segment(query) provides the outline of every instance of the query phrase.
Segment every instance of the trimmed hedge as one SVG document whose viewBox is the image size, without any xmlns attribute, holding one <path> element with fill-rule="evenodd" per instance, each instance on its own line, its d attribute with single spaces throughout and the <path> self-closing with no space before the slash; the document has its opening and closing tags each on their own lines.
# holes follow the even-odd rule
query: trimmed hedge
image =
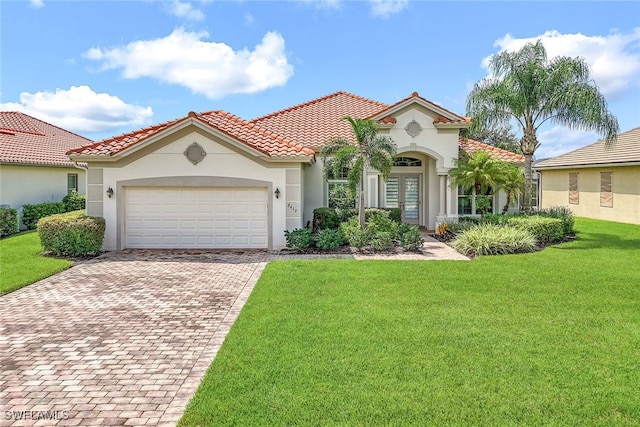
<svg viewBox="0 0 640 427">
<path fill-rule="evenodd" d="M 62 202 L 65 208 L 65 212 L 70 212 L 78 210 L 86 209 L 86 195 L 79 195 L 74 191 L 62 198 Z"/>
<path fill-rule="evenodd" d="M 516 216 L 509 219 L 508 224 L 510 226 L 528 230 L 536 239 L 541 244 L 547 244 L 561 241 L 564 236 L 562 219 L 545 217 L 537 215 L 532 216 Z"/>
<path fill-rule="evenodd" d="M 50 215 L 59 214 L 66 212 L 64 202 L 44 202 L 46 203 L 32 204 L 27 204 L 23 205 L 22 216 L 22 222 L 28 230 L 36 229 L 39 220 Z"/>
<path fill-rule="evenodd" d="M 0 237 L 5 237 L 17 233 L 19 228 L 18 215 L 18 210 L 11 208 L 0 208 Z"/>
<path fill-rule="evenodd" d="M 565 235 L 574 234 L 574 218 L 573 213 L 569 207 L 563 206 L 553 206 L 542 210 L 538 213 L 542 216 L 560 219 L 563 225 L 563 231 Z"/>
<path fill-rule="evenodd" d="M 37 227 L 39 236 L 44 250 L 52 253 L 58 256 L 85 256 L 99 253 L 103 243 L 105 231 L 105 222 L 104 218 L 96 217 L 91 217 L 84 215 L 84 211 L 76 211 L 62 214 L 51 215 L 38 221 Z"/>
</svg>

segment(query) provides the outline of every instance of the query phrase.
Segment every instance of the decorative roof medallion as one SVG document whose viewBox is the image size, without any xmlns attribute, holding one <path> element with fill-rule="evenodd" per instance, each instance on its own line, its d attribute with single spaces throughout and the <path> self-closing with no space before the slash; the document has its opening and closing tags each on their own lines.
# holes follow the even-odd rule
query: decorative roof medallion
<svg viewBox="0 0 640 427">
<path fill-rule="evenodd" d="M 206 153 L 202 147 L 196 142 L 192 143 L 184 152 L 184 154 L 189 161 L 195 165 L 201 161 L 206 155 Z"/>
<path fill-rule="evenodd" d="M 421 133 L 422 129 L 422 128 L 418 122 L 414 120 L 410 121 L 405 128 L 405 130 L 411 137 L 415 137 Z"/>
</svg>

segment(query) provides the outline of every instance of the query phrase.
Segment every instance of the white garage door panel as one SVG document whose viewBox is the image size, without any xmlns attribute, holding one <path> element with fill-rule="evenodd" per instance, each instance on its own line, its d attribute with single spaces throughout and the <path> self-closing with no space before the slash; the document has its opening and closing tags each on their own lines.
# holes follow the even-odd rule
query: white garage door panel
<svg viewBox="0 0 640 427">
<path fill-rule="evenodd" d="M 267 205 L 267 189 L 256 188 L 154 188 L 126 188 L 125 227 L 125 246 L 131 248 L 266 248 L 268 244 Z"/>
</svg>

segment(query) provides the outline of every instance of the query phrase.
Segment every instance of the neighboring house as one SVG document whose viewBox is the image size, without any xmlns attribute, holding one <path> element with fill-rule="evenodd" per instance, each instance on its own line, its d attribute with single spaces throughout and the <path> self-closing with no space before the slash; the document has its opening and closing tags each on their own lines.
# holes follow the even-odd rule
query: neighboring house
<svg viewBox="0 0 640 427">
<path fill-rule="evenodd" d="M 460 116 L 415 94 L 391 106 L 344 92 L 338 92 L 327 96 L 249 121 L 222 111 L 199 113 L 191 112 L 185 117 L 74 149 L 68 152 L 71 159 L 88 164 L 87 210 L 90 215 L 105 216 L 107 228 L 104 249 L 109 250 L 128 248 L 262 248 L 277 249 L 285 246 L 284 231 L 306 226 L 312 219 L 314 209 L 328 204 L 329 187 L 346 183 L 339 177 L 325 181 L 318 152 L 327 141 L 337 137 L 354 140 L 349 124 L 339 119 L 345 115 L 378 120 L 382 133 L 389 134 L 398 145 L 398 158 L 388 181 L 384 182 L 376 171 L 367 171 L 365 182 L 366 205 L 370 206 L 401 207 L 404 221 L 433 229 L 436 223 L 458 215 L 458 189 L 452 188 L 448 174 L 458 156 L 459 150 L 481 147 L 476 141 L 460 140 L 459 130 L 470 126 L 470 119 Z M 510 157 L 505 151 L 491 147 L 495 154 Z"/>
<path fill-rule="evenodd" d="M 562 155 L 537 162 L 533 167 L 540 172 L 541 208 L 561 205 L 570 207 L 576 216 L 630 223 L 640 224 L 640 126 L 629 131 L 619 134 L 616 142 L 608 147 L 603 140 Z"/>
<path fill-rule="evenodd" d="M 85 171 L 75 167 L 65 153 L 70 149 L 93 141 L 20 112 L 0 112 L 0 205 L 17 209 L 21 212 L 22 205 L 40 203 L 50 201 L 59 201 L 73 190 L 81 194 L 85 194 Z"/>
</svg>

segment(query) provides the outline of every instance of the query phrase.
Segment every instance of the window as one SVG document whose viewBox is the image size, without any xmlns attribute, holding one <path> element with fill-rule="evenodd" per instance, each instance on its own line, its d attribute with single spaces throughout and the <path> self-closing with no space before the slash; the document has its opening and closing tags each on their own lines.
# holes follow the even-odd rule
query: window
<svg viewBox="0 0 640 427">
<path fill-rule="evenodd" d="M 68 174 L 67 177 L 67 194 L 76 193 L 78 192 L 78 174 Z"/>
<path fill-rule="evenodd" d="M 393 163 L 393 166 L 398 167 L 398 166 L 403 167 L 418 167 L 422 166 L 422 161 L 419 159 L 414 158 L 410 157 L 396 157 Z"/>
<path fill-rule="evenodd" d="M 569 204 L 579 204 L 579 200 L 578 177 L 578 173 L 569 173 Z"/>
<path fill-rule="evenodd" d="M 475 196 L 473 187 L 466 190 L 460 186 L 458 188 L 458 215 L 471 215 L 478 214 L 493 213 L 493 192 L 492 188 L 488 188 L 483 194 Z"/>
<path fill-rule="evenodd" d="M 336 176 L 331 172 L 327 178 L 327 201 L 329 207 L 338 208 L 355 208 L 355 197 L 349 194 L 347 186 L 347 177 L 349 170 L 345 168 L 339 176 Z"/>
<path fill-rule="evenodd" d="M 603 207 L 613 207 L 612 177 L 613 173 L 611 172 L 600 172 L 600 205 Z"/>
</svg>

